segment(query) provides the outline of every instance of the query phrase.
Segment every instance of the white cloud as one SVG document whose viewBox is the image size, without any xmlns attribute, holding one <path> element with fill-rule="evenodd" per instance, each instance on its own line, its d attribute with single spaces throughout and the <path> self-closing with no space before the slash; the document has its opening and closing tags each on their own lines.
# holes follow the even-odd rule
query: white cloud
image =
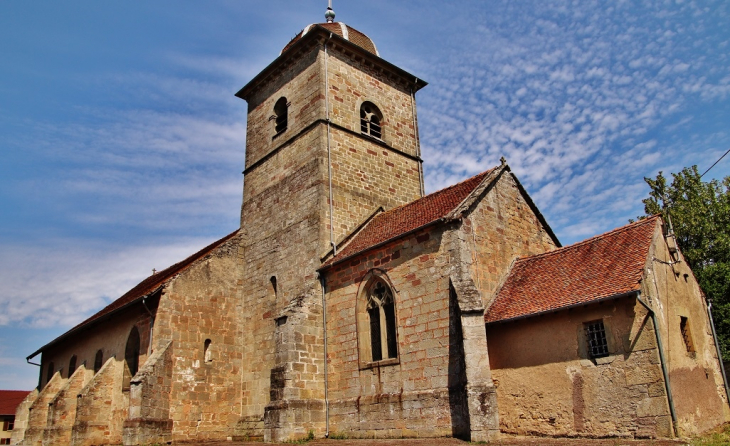
<svg viewBox="0 0 730 446">
<path fill-rule="evenodd" d="M 694 120 L 688 112 L 699 101 L 724 100 L 728 95 L 728 57 L 707 58 L 707 54 L 717 53 L 718 36 L 704 34 L 704 26 L 687 19 L 689 13 L 699 13 L 703 25 L 717 20 L 726 10 L 716 2 L 706 11 L 694 4 L 674 5 L 647 3 L 638 8 L 629 2 L 608 8 L 597 2 L 581 2 L 581 10 L 572 12 L 568 3 L 534 4 L 527 8 L 498 5 L 499 10 L 479 17 L 484 25 L 452 41 L 456 47 L 448 60 L 420 65 L 425 77 L 438 79 L 419 98 L 427 190 L 497 164 L 503 154 L 551 222 L 574 241 L 585 232 L 574 228 L 570 221 L 603 221 L 603 227 L 593 224 L 580 226 L 606 230 L 624 223 L 640 212 L 644 176 L 655 175 L 660 164 L 685 152 L 686 134 L 672 135 L 666 132 Z M 456 119 L 445 119 L 441 111 L 446 110 Z M 681 124 L 671 126 L 681 116 Z M 663 12 L 663 19 L 652 19 Z"/>
<path fill-rule="evenodd" d="M 4 247 L 0 260 L 0 281 L 3 285 L 3 291 L 0 297 L 0 325 L 27 326 L 37 328 L 60 326 L 73 326 L 119 297 L 139 282 L 151 274 L 152 268 L 161 270 L 189 256 L 215 240 L 196 238 L 189 238 L 176 243 L 139 246 L 109 245 L 82 240 L 75 243 L 69 240 L 51 242 L 42 247 L 18 245 Z"/>
</svg>

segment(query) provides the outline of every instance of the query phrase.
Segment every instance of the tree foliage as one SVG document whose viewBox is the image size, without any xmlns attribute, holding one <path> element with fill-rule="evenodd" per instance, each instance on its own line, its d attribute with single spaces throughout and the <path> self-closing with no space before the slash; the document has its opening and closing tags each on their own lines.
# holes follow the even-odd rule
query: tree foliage
<svg viewBox="0 0 730 446">
<path fill-rule="evenodd" d="M 713 304 L 713 314 L 723 355 L 726 359 L 730 359 L 730 177 L 725 177 L 722 181 L 714 180 L 703 182 L 695 165 L 672 175 L 672 183 L 667 185 L 667 179 L 660 171 L 657 177 L 644 179 L 651 189 L 648 198 L 643 200 L 646 215 L 661 213 L 667 221 L 671 220 L 680 250 L 688 264 L 692 269 L 705 295 Z"/>
</svg>

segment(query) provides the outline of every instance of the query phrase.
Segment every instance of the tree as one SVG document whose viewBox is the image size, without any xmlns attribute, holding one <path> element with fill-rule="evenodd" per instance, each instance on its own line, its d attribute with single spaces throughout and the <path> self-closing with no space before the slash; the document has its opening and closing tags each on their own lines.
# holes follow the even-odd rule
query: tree
<svg viewBox="0 0 730 446">
<path fill-rule="evenodd" d="M 703 182 L 697 170 L 697 165 L 672 175 L 672 182 L 668 185 L 667 180 L 660 171 L 655 179 L 643 178 L 650 188 L 649 197 L 643 200 L 646 215 L 662 214 L 668 222 L 671 221 L 679 247 L 692 270 L 706 296 L 713 303 L 712 311 L 722 352 L 724 358 L 730 359 L 730 177 L 725 177 L 722 181 L 714 180 Z"/>
</svg>

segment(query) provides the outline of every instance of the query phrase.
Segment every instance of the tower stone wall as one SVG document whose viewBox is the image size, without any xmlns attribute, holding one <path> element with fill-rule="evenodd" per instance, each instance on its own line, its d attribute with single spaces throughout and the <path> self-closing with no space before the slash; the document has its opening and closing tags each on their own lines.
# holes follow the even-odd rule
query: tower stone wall
<svg viewBox="0 0 730 446">
<path fill-rule="evenodd" d="M 249 102 L 244 197 L 241 216 L 243 257 L 241 273 L 243 306 L 254 314 L 261 314 L 243 330 L 243 357 L 257 359 L 244 362 L 243 379 L 241 435 L 276 440 L 306 436 L 311 431 L 321 435 L 325 430 L 324 350 L 322 292 L 317 273 L 322 257 L 332 246 L 332 242 L 343 238 L 380 206 L 389 208 L 412 201 L 421 195 L 420 164 L 415 127 L 415 108 L 409 87 L 411 81 L 377 67 L 384 64 L 375 55 L 361 53 L 351 44 L 314 33 L 286 52 L 238 94 Z M 360 106 L 366 99 L 377 105 L 383 115 L 383 138 L 360 134 Z M 287 129 L 276 129 L 276 103 L 286 98 Z"/>
</svg>

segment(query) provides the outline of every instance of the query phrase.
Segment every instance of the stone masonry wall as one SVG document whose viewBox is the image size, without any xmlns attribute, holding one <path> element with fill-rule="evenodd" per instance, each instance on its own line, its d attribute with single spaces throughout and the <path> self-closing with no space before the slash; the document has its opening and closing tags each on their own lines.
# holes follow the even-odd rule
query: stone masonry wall
<svg viewBox="0 0 730 446">
<path fill-rule="evenodd" d="M 242 342 L 243 358 L 242 422 L 238 434 L 250 437 L 275 436 L 296 431 L 298 435 L 306 436 L 307 431 L 292 418 L 298 413 L 292 406 L 314 404 L 303 400 L 319 399 L 322 405 L 324 394 L 322 377 L 311 372 L 323 365 L 321 315 L 310 317 L 309 309 L 318 307 L 321 298 L 316 273 L 320 256 L 327 247 L 328 234 L 321 217 L 326 198 L 325 175 L 327 166 L 324 145 L 326 127 L 318 126 L 296 139 L 246 176 L 242 221 L 242 302 L 247 313 L 256 316 L 245 319 Z M 270 426 L 275 426 L 264 432 L 264 413 L 269 406 L 272 412 L 268 420 Z M 308 426 L 318 432 L 324 430 L 323 418 L 316 427 Z M 308 382 L 307 390 L 299 388 L 304 382 Z"/>
<path fill-rule="evenodd" d="M 329 78 L 329 98 L 325 97 L 325 49 L 320 46 L 309 49 L 290 59 L 249 97 L 247 164 L 242 212 L 243 304 L 247 310 L 264 317 L 248 321 L 251 327 L 244 331 L 244 357 L 256 357 L 258 361 L 244 361 L 241 422 L 237 432 L 240 436 L 259 437 L 262 425 L 264 439 L 275 440 L 306 436 L 310 429 L 319 434 L 324 432 L 324 399 L 321 291 L 316 274 L 320 256 L 329 249 L 329 168 L 327 150 L 327 126 L 322 122 L 326 117 L 324 105 L 327 99 L 333 104 L 349 101 L 373 84 L 380 90 L 393 88 L 375 70 L 367 75 L 331 56 L 327 59 Z M 349 111 L 340 106 L 330 114 L 335 124 L 357 131 L 355 135 L 331 127 L 333 185 L 335 189 L 335 238 L 343 237 L 379 206 L 391 207 L 420 197 L 418 163 L 391 149 L 384 155 L 382 144 L 359 135 L 359 105 L 353 102 Z M 371 98 L 388 118 L 389 132 L 385 140 L 412 154 L 417 153 L 409 94 L 400 91 L 398 102 L 383 96 Z M 276 136 L 271 119 L 275 102 L 284 96 L 289 101 L 287 130 Z M 392 160 L 378 161 L 388 155 Z M 360 150 L 364 156 L 352 156 Z"/>
<path fill-rule="evenodd" d="M 382 141 L 397 150 L 413 156 L 419 156 L 418 138 L 414 129 L 415 101 L 411 102 L 411 93 L 401 82 L 397 82 L 369 59 L 355 58 L 344 49 L 336 46 L 329 48 L 328 68 L 330 117 L 333 123 L 340 125 L 358 134 L 360 133 L 360 107 L 363 102 L 368 101 L 376 105 L 383 115 L 382 128 Z"/>
<path fill-rule="evenodd" d="M 129 412 L 123 428 L 123 442 L 127 445 L 166 443 L 172 441 L 172 421 L 170 417 L 170 393 L 172 382 L 172 363 L 173 353 L 172 344 L 170 340 L 166 345 L 162 345 L 157 348 L 131 381 Z"/>
<path fill-rule="evenodd" d="M 40 372 L 42 385 L 46 384 L 48 365 L 53 361 L 55 371 L 59 371 L 63 377 L 68 378 L 68 368 L 71 357 L 75 355 L 77 366 L 83 366 L 87 369 L 93 370 L 96 354 L 100 349 L 103 353 L 103 362 L 112 356 L 120 360 L 124 359 L 126 343 L 133 326 L 137 326 L 140 337 L 140 353 L 139 364 L 142 365 L 146 359 L 148 354 L 150 318 L 141 303 L 103 323 L 92 327 L 81 334 L 74 336 L 64 342 L 52 347 L 43 353 Z M 154 305 L 151 309 L 154 311 Z"/>
<path fill-rule="evenodd" d="M 501 324 L 486 325 L 490 352 L 490 363 L 498 394 L 500 426 L 503 432 L 522 435 L 576 436 L 599 437 L 607 436 L 630 437 L 672 437 L 671 421 L 652 323 L 645 309 L 632 297 Z M 583 323 L 603 319 L 610 356 L 594 360 L 588 359 Z"/>
<path fill-rule="evenodd" d="M 556 245 L 520 192 L 512 174 L 508 172 L 504 172 L 493 188 L 485 194 L 465 220 L 465 231 L 471 233 L 471 244 L 473 276 L 484 300 L 485 309 L 490 306 L 498 288 L 506 278 L 512 263 L 517 257 L 533 255 L 555 249 Z"/>
<path fill-rule="evenodd" d="M 319 46 L 309 49 L 306 53 L 290 58 L 286 66 L 273 77 L 258 87 L 248 100 L 248 109 L 246 143 L 246 169 L 273 150 L 297 134 L 317 119 L 324 118 L 324 80 L 320 77 L 323 70 L 323 60 Z M 275 129 L 275 121 L 270 119 L 274 114 L 274 106 L 281 97 L 286 97 L 289 104 L 287 129 L 277 136 Z M 258 195 L 259 188 L 244 191 L 247 197 Z M 250 187 L 247 181 L 246 188 Z"/>
<path fill-rule="evenodd" d="M 354 437 L 375 438 L 426 437 L 452 436 L 453 431 L 449 387 L 450 339 L 448 262 L 441 251 L 442 231 L 424 231 L 370 252 L 362 257 L 339 264 L 327 271 L 328 353 L 330 416 L 330 431 Z M 362 312 L 363 288 L 376 275 L 391 284 L 395 302 L 398 345 L 398 358 L 374 363 L 366 355 L 367 349 L 361 349 L 362 343 L 369 343 L 369 339 L 358 339 L 358 311 Z"/>
<path fill-rule="evenodd" d="M 49 405 L 47 421 L 47 426 L 44 433 L 43 443 L 47 445 L 53 445 L 70 444 L 72 435 L 72 430 L 76 417 L 78 395 L 85 385 L 90 381 L 93 376 L 93 370 L 88 370 L 83 366 L 79 366 L 68 380 Z"/>
<path fill-rule="evenodd" d="M 678 421 L 680 435 L 694 435 L 713 428 L 730 419 L 726 394 L 704 299 L 692 272 L 684 261 L 670 265 L 672 260 L 662 234 L 662 229 L 658 224 L 654 238 L 655 242 L 644 286 L 643 295 L 655 309 L 659 323 L 669 370 L 669 375 Z M 687 333 L 690 343 L 688 347 L 682 334 L 681 325 L 682 316 L 687 319 Z"/>
<path fill-rule="evenodd" d="M 25 431 L 23 439 L 21 443 L 24 446 L 41 446 L 43 443 L 43 437 L 48 419 L 49 406 L 57 394 L 65 385 L 67 380 L 62 377 L 60 373 L 56 372 L 41 391 L 29 408 L 28 422 L 28 426 Z"/>
<path fill-rule="evenodd" d="M 346 55 L 341 48 L 330 48 L 327 66 L 328 84 L 328 100 L 331 122 L 350 131 L 344 131 L 334 125 L 331 130 L 332 176 L 334 204 L 335 240 L 339 240 L 348 234 L 379 206 L 390 209 L 421 197 L 420 161 L 414 158 L 421 154 L 414 125 L 415 107 L 410 91 L 367 60 Z M 383 115 L 382 128 L 382 142 L 361 133 L 360 108 L 365 100 L 377 105 Z"/>
<path fill-rule="evenodd" d="M 18 444 L 24 438 L 25 432 L 28 426 L 29 416 L 29 410 L 33 403 L 38 397 L 39 394 L 38 389 L 34 389 L 18 406 L 16 410 L 15 423 L 11 436 L 11 444 Z"/>
<path fill-rule="evenodd" d="M 122 424 L 127 417 L 129 402 L 128 392 L 122 392 L 122 387 L 124 372 L 124 361 L 112 357 L 107 360 L 99 371 L 78 394 L 77 409 L 73 427 L 71 444 L 75 446 L 87 446 L 107 444 L 122 444 Z"/>
<path fill-rule="evenodd" d="M 240 320 L 243 310 L 238 292 L 239 280 L 239 250 L 240 238 L 236 235 L 184 270 L 168 283 L 161 298 L 155 322 L 153 345 L 155 350 L 154 360 L 144 366 L 132 384 L 141 395 L 142 400 L 130 407 L 130 419 L 125 428 L 125 439 L 135 439 L 141 444 L 152 442 L 167 429 L 168 420 L 172 419 L 172 442 L 193 438 L 200 440 L 223 440 L 232 435 L 240 415 L 242 348 L 241 344 L 242 336 Z M 135 423 L 141 428 L 141 432 L 131 433 Z M 154 395 L 167 400 L 149 400 Z"/>
<path fill-rule="evenodd" d="M 381 146 L 364 136 L 351 134 L 334 128 L 331 133 L 332 163 L 332 178 L 334 205 L 335 240 L 340 240 L 351 232 L 380 206 L 387 210 L 412 201 L 421 196 L 418 162 Z M 359 110 L 350 110 L 354 116 Z M 327 219 L 330 212 L 327 208 Z"/>
</svg>

